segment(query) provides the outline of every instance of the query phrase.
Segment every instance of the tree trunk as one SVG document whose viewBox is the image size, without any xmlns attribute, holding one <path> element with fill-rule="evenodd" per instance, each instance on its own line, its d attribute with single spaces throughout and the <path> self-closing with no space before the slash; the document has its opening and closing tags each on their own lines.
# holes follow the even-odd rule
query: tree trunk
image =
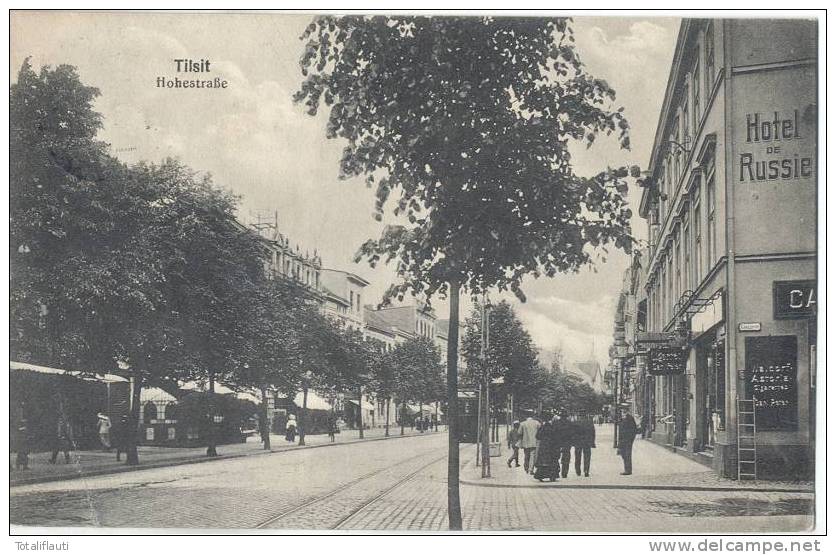
<svg viewBox="0 0 836 555">
<path fill-rule="evenodd" d="M 362 401 L 363 396 L 362 391 L 362 386 L 359 386 L 358 391 L 358 411 L 359 433 L 359 439 L 364 439 L 364 429 Z"/>
<path fill-rule="evenodd" d="M 302 446 L 306 445 L 305 440 L 305 420 L 307 420 L 307 404 L 308 388 L 306 385 L 303 389 L 303 405 L 298 422 L 299 441 L 298 445 Z"/>
<path fill-rule="evenodd" d="M 390 408 L 391 398 L 387 398 L 386 403 L 385 437 L 389 437 L 389 432 L 390 412 Z"/>
<path fill-rule="evenodd" d="M 268 412 L 268 400 L 266 384 L 262 384 L 261 391 L 262 400 L 261 401 L 261 433 L 264 450 L 271 450 L 270 432 Z"/>
<path fill-rule="evenodd" d="M 139 424 L 139 417 L 141 408 L 140 403 L 142 382 L 140 372 L 134 372 L 134 386 L 131 395 L 131 403 L 127 428 L 121 432 L 125 434 L 124 441 L 126 456 L 126 464 L 131 466 L 139 464 L 137 444 L 137 439 Z"/>
<path fill-rule="evenodd" d="M 214 381 L 214 372 L 210 371 L 209 376 L 209 429 L 208 444 L 206 454 L 207 457 L 214 457 L 218 456 L 216 445 L 216 433 L 215 410 Z"/>
<path fill-rule="evenodd" d="M 459 283 L 452 280 L 449 284 L 449 322 L 447 352 L 447 392 L 448 406 L 447 413 L 449 434 L 448 439 L 448 521 L 450 530 L 462 530 L 462 521 L 459 486 L 459 449 L 458 394 L 458 379 L 457 372 L 459 325 Z"/>
<path fill-rule="evenodd" d="M 406 406 L 405 401 L 402 400 L 401 409 L 400 426 L 401 430 L 400 431 L 400 435 L 404 436 L 405 416 L 406 410 Z"/>
</svg>

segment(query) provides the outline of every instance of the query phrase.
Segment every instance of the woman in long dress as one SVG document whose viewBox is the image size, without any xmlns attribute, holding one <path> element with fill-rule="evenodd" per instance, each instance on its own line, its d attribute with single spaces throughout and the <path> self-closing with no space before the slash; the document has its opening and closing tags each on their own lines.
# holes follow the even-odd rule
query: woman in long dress
<svg viewBox="0 0 836 555">
<path fill-rule="evenodd" d="M 536 454 L 535 471 L 534 478 L 541 481 L 547 478 L 551 481 L 556 481 L 560 471 L 560 462 L 561 446 L 556 431 L 556 422 L 557 418 L 556 416 L 551 420 L 546 422 L 537 432 L 538 445 Z"/>
</svg>

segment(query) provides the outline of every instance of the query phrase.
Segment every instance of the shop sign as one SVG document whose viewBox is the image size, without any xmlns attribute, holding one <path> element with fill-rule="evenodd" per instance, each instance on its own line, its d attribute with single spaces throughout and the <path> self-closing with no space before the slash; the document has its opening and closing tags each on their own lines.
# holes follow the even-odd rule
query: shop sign
<svg viewBox="0 0 836 555">
<path fill-rule="evenodd" d="M 740 322 L 737 329 L 741 332 L 754 332 L 761 331 L 761 322 Z"/>
<path fill-rule="evenodd" d="M 740 182 L 760 182 L 778 180 L 808 179 L 813 176 L 815 165 L 812 152 L 805 152 L 798 144 L 803 139 L 801 128 L 802 118 L 815 117 L 809 112 L 802 116 L 797 108 L 790 112 L 780 111 L 746 113 L 746 128 L 745 146 L 747 152 L 739 153 L 738 173 Z"/>
<path fill-rule="evenodd" d="M 650 348 L 647 353 L 647 373 L 651 375 L 673 375 L 684 374 L 686 365 L 688 351 L 686 347 L 679 345 L 674 345 L 670 346 L 655 346 Z"/>
<path fill-rule="evenodd" d="M 779 281 L 773 282 L 773 306 L 775 319 L 785 319 L 804 318 L 815 314 L 817 302 L 816 280 L 795 280 L 793 281 Z"/>
<path fill-rule="evenodd" d="M 798 429 L 797 350 L 797 336 L 761 336 L 759 337 L 747 337 L 745 341 L 745 368 L 744 379 L 746 396 L 754 401 L 756 427 L 758 431 L 793 431 Z"/>
</svg>

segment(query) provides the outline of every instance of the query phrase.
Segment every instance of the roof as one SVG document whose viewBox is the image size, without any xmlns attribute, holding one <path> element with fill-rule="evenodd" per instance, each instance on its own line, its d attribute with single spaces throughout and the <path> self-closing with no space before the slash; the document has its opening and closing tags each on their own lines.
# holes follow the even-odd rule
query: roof
<svg viewBox="0 0 836 555">
<path fill-rule="evenodd" d="M 96 375 L 91 372 L 85 372 L 73 371 L 49 367 L 14 361 L 10 361 L 10 371 L 18 370 L 29 371 L 45 374 L 65 375 L 89 381 L 98 381 L 106 383 L 129 382 L 126 378 L 114 374 Z"/>
<path fill-rule="evenodd" d="M 373 311 L 378 317 L 382 321 L 390 328 L 394 328 L 406 332 L 412 332 L 415 328 L 415 313 L 416 307 L 412 306 L 402 306 L 400 307 L 388 307 Z"/>
<path fill-rule="evenodd" d="M 368 327 L 380 331 L 389 335 L 394 335 L 394 331 L 385 318 L 381 317 L 378 312 L 370 305 L 365 305 L 364 320 Z"/>
</svg>

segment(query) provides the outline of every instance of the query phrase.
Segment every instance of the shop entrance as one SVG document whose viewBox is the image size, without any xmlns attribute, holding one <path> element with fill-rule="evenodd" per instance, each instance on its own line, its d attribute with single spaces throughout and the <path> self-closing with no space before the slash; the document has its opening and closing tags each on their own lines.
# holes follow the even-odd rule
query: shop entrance
<svg viewBox="0 0 836 555">
<path fill-rule="evenodd" d="M 713 450 L 716 440 L 718 431 L 722 430 L 723 413 L 725 400 L 725 365 L 723 359 L 724 345 L 722 341 L 716 341 L 714 334 L 709 334 L 704 338 L 696 343 L 696 381 L 698 385 L 696 400 L 698 404 L 695 411 L 697 420 L 696 435 L 698 450 Z"/>
</svg>

